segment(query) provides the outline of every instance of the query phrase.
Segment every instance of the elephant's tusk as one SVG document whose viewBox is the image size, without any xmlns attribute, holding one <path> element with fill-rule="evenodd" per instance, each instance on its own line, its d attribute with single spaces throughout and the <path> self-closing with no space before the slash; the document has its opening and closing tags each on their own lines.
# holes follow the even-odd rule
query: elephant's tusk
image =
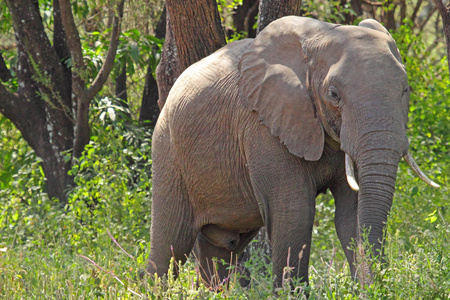
<svg viewBox="0 0 450 300">
<path fill-rule="evenodd" d="M 430 186 L 434 188 L 440 188 L 440 186 L 439 185 L 428 178 L 419 167 L 409 152 L 409 150 L 406 155 L 402 156 L 411 168 L 416 174 L 420 179 Z"/>
<path fill-rule="evenodd" d="M 346 175 L 349 186 L 355 191 L 359 191 L 359 187 L 355 178 L 354 171 L 354 167 L 353 162 L 348 154 L 346 152 L 345 157 L 345 163 Z"/>
</svg>

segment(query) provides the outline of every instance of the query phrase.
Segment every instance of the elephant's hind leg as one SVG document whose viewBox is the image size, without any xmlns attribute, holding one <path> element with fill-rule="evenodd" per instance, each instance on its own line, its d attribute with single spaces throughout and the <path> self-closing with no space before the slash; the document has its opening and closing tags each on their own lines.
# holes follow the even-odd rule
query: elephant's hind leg
<svg viewBox="0 0 450 300">
<path fill-rule="evenodd" d="M 228 284 L 232 276 L 233 269 L 232 266 L 237 267 L 238 271 L 248 273 L 247 270 L 243 270 L 238 264 L 237 258 L 239 253 L 243 250 L 256 234 L 257 234 L 258 230 L 246 233 L 238 234 L 229 233 L 222 230 L 216 230 L 216 228 L 207 227 L 204 235 L 203 231 L 198 235 L 197 242 L 194 249 L 195 256 L 203 281 L 207 286 L 215 288 L 224 285 Z M 244 277 L 240 282 L 242 286 L 248 285 L 248 281 Z M 237 241 L 231 248 L 229 243 L 223 243 L 223 241 Z M 236 234 L 239 238 L 234 238 Z"/>
<path fill-rule="evenodd" d="M 193 210 L 189 202 L 186 190 L 183 183 L 180 175 L 170 169 L 161 170 L 154 166 L 154 170 L 153 183 L 152 219 L 151 236 L 151 247 L 147 269 L 148 273 L 162 276 L 166 274 L 168 270 L 171 258 L 173 257 L 175 262 L 175 277 L 178 273 L 177 263 L 185 263 L 188 254 L 191 252 L 198 232 L 194 227 Z"/>
</svg>

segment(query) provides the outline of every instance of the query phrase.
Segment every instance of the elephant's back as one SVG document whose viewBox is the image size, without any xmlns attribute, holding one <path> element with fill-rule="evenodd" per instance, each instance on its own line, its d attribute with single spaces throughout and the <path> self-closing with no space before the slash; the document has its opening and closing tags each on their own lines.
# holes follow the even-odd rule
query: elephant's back
<svg viewBox="0 0 450 300">
<path fill-rule="evenodd" d="M 253 38 L 234 42 L 218 50 L 212 54 L 187 68 L 176 81 L 171 90 L 166 101 L 167 111 L 168 117 L 174 119 L 181 116 L 185 113 L 191 114 L 201 113 L 201 110 L 211 105 L 215 105 L 219 98 L 225 98 L 230 102 L 237 91 L 237 79 L 238 73 L 237 68 L 243 53 L 252 42 L 253 44 Z"/>
<path fill-rule="evenodd" d="M 232 43 L 220 49 L 211 55 L 192 65 L 181 74 L 172 88 L 162 112 L 163 117 L 168 124 L 172 137 L 172 142 L 181 152 L 192 148 L 198 143 L 212 143 L 213 138 L 217 144 L 226 144 L 225 135 L 230 135 L 235 127 L 232 123 L 236 122 L 236 115 L 244 108 L 239 101 L 239 93 L 238 82 L 239 76 L 238 65 L 243 53 L 254 40 L 248 39 Z"/>
</svg>

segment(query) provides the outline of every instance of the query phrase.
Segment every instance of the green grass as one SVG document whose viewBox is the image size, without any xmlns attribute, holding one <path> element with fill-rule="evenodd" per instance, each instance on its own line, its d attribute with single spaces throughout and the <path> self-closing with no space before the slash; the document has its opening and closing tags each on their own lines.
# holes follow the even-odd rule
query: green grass
<svg viewBox="0 0 450 300">
<path fill-rule="evenodd" d="M 149 278 L 139 281 L 139 273 L 145 266 L 145 261 L 148 254 L 148 235 L 141 236 L 146 239 L 122 238 L 130 235 L 115 230 L 114 238 L 133 258 L 124 253 L 113 241 L 106 232 L 107 226 L 113 231 L 117 224 L 105 224 L 94 233 L 81 234 L 73 241 L 71 235 L 61 232 L 52 236 L 41 234 L 51 227 L 57 228 L 67 226 L 72 222 L 61 207 L 61 218 L 49 218 L 35 228 L 35 238 L 17 242 L 21 226 L 29 226 L 25 223 L 15 227 L 16 234 L 1 242 L 0 263 L 0 299 L 139 299 L 139 295 L 154 299 L 265 299 L 273 297 L 270 260 L 266 259 L 263 249 L 251 247 L 250 258 L 245 264 L 250 270 L 250 288 L 240 288 L 238 276 L 231 276 L 230 285 L 222 287 L 217 293 L 202 285 L 198 288 L 195 264 L 192 258 L 182 268 L 178 280 L 170 278 L 153 280 Z M 294 282 L 295 291 L 308 290 L 311 299 L 409 299 L 448 299 L 450 295 L 450 228 L 448 220 L 440 210 L 420 218 L 408 212 L 401 213 L 405 208 L 401 201 L 404 195 L 397 196 L 393 211 L 388 226 L 386 241 L 386 254 L 388 265 L 374 265 L 374 283 L 364 289 L 351 280 L 347 264 L 334 231 L 332 219 L 333 209 L 326 202 L 333 202 L 328 195 L 318 201 L 327 205 L 318 205 L 317 217 L 321 221 L 315 228 L 310 267 L 311 286 L 306 287 Z M 288 299 L 304 297 L 289 292 L 289 283 L 284 289 L 278 291 L 277 297 Z M 402 218 L 401 226 L 396 225 L 397 216 Z M 77 231 L 75 227 L 65 229 L 73 233 Z M 59 209 L 52 209 L 49 214 L 54 213 Z"/>
</svg>

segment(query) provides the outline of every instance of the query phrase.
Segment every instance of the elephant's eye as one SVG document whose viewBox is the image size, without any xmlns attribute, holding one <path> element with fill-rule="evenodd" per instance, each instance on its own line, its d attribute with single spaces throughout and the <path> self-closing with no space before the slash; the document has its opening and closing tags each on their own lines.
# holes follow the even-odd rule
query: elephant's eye
<svg viewBox="0 0 450 300">
<path fill-rule="evenodd" d="M 402 96 L 410 92 L 411 91 L 411 87 L 409 85 L 407 88 L 403 90 L 402 95 Z"/>
<path fill-rule="evenodd" d="M 340 96 L 337 90 L 334 86 L 330 86 L 328 91 L 328 95 L 334 103 L 338 103 L 340 100 Z"/>
</svg>

